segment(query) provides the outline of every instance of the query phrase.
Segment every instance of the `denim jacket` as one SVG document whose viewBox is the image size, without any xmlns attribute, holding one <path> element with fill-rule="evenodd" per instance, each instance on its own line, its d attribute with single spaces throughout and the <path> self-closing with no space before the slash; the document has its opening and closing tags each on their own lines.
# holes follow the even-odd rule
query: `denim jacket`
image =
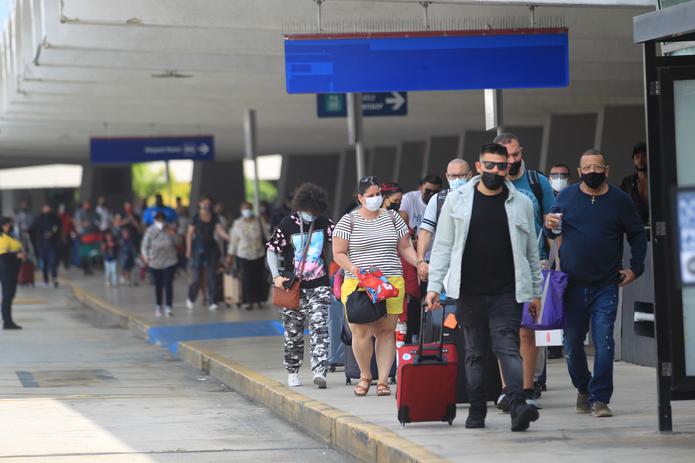
<svg viewBox="0 0 695 463">
<path fill-rule="evenodd" d="M 480 176 L 476 176 L 460 189 L 450 192 L 443 206 L 439 219 L 430 261 L 428 290 L 441 293 L 444 288 L 448 297 L 455 299 L 459 297 L 461 282 L 461 264 L 469 229 L 475 188 L 480 181 Z M 516 300 L 520 303 L 529 301 L 535 297 L 541 297 L 542 289 L 542 280 L 539 261 L 538 240 L 535 228 L 533 204 L 527 196 L 518 192 L 509 180 L 504 182 L 509 192 L 505 205 L 508 219 L 515 271 Z"/>
</svg>

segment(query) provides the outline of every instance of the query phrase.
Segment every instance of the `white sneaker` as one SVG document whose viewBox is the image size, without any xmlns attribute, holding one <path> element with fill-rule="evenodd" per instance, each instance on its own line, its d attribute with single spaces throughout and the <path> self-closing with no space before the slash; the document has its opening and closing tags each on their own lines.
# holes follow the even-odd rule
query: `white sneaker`
<svg viewBox="0 0 695 463">
<path fill-rule="evenodd" d="M 171 306 L 165 306 L 165 312 L 164 310 L 165 315 L 167 318 L 171 318 L 173 315 L 172 309 Z"/>
<path fill-rule="evenodd" d="M 210 312 L 211 311 L 217 311 L 219 307 L 216 303 L 213 303 L 208 306 Z"/>
<path fill-rule="evenodd" d="M 188 310 L 193 310 L 195 306 L 194 302 L 189 299 L 186 299 L 185 305 Z"/>
<path fill-rule="evenodd" d="M 315 374 L 313 379 L 313 383 L 320 389 L 325 389 L 327 386 L 327 382 L 325 376 L 320 374 Z"/>
<path fill-rule="evenodd" d="M 158 319 L 159 318 L 162 316 L 162 310 L 161 306 L 155 306 L 155 315 Z"/>
<path fill-rule="evenodd" d="M 302 385 L 302 383 L 299 377 L 298 373 L 290 373 L 288 376 L 288 386 L 291 387 L 297 387 Z"/>
</svg>

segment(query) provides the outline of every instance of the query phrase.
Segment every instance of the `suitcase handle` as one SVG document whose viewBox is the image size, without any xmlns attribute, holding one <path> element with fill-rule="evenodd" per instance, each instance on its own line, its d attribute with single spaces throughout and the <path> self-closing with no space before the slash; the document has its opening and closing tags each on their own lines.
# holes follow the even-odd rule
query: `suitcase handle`
<svg viewBox="0 0 695 463">
<path fill-rule="evenodd" d="M 424 304 L 421 304 L 421 315 L 419 335 L 419 341 L 418 358 L 417 362 L 427 359 L 435 359 L 439 362 L 443 361 L 443 351 L 444 339 L 443 335 L 444 331 L 443 327 L 445 318 L 445 311 L 443 307 L 440 309 L 442 320 L 442 328 L 440 331 L 439 347 L 435 348 L 429 347 L 425 349 L 424 344 L 424 323 L 426 312 Z M 436 351 L 437 355 L 425 355 L 425 350 L 429 351 Z"/>
</svg>

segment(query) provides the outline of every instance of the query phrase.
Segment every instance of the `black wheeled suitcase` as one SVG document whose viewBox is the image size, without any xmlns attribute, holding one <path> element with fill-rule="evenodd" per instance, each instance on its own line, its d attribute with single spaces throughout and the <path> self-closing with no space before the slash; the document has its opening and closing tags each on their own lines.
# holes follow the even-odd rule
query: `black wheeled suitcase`
<svg viewBox="0 0 695 463">
<path fill-rule="evenodd" d="M 351 385 L 353 379 L 359 380 L 361 376 L 360 369 L 358 365 L 352 349 L 352 336 L 347 323 L 344 323 L 341 335 L 341 339 L 345 346 L 345 369 L 346 385 Z M 378 371 L 375 353 L 371 360 L 371 374 L 374 383 L 378 378 Z M 396 372 L 397 368 L 395 358 L 389 375 L 391 384 L 395 384 Z"/>
<path fill-rule="evenodd" d="M 457 324 L 456 328 L 452 329 L 444 326 L 440 323 L 440 316 L 433 317 L 431 312 L 427 312 L 423 330 L 425 337 L 425 342 L 434 342 L 439 336 L 440 330 L 444 329 L 443 336 L 445 344 L 455 344 L 457 349 L 459 362 L 456 388 L 457 392 L 457 403 L 469 403 L 467 388 L 465 360 L 465 339 L 461 327 Z M 493 352 L 491 343 L 486 350 L 486 384 L 487 400 L 495 403 L 502 391 L 502 384 L 497 359 Z M 449 301 L 442 307 L 445 312 L 444 321 L 451 314 L 456 315 L 456 303 Z"/>
</svg>

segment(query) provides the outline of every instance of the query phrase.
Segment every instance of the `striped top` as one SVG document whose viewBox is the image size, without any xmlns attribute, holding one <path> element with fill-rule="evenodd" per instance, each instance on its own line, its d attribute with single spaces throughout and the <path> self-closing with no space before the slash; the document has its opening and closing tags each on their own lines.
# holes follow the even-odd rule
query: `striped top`
<svg viewBox="0 0 695 463">
<path fill-rule="evenodd" d="M 365 219 L 357 212 L 352 212 L 343 216 L 336 226 L 333 237 L 341 238 L 349 241 L 348 255 L 352 263 L 361 269 L 375 266 L 379 268 L 385 276 L 402 276 L 403 272 L 397 249 L 399 239 L 407 235 L 409 231 L 407 226 L 399 214 L 381 209 L 378 216 L 374 219 Z M 346 272 L 346 278 L 357 278 L 350 272 Z"/>
</svg>

